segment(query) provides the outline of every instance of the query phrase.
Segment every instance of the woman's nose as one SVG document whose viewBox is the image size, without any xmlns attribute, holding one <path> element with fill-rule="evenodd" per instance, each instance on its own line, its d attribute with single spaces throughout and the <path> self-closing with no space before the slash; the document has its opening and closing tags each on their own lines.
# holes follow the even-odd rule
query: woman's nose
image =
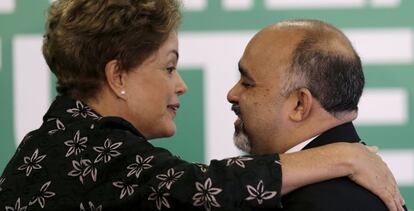
<svg viewBox="0 0 414 211">
<path fill-rule="evenodd" d="M 177 79 L 176 77 L 177 82 L 175 83 L 177 83 L 176 90 L 177 94 L 180 95 L 185 94 L 183 93 L 187 92 L 188 88 L 186 84 L 178 72 L 177 73 Z"/>
</svg>

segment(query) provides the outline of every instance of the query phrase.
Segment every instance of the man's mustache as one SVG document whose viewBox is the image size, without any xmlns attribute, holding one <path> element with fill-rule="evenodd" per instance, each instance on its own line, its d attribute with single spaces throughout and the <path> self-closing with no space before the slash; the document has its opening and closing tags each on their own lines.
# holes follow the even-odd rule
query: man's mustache
<svg viewBox="0 0 414 211">
<path fill-rule="evenodd" d="M 241 114 L 240 107 L 239 105 L 233 104 L 231 108 L 232 111 L 235 112 L 236 115 L 239 116 Z"/>
</svg>

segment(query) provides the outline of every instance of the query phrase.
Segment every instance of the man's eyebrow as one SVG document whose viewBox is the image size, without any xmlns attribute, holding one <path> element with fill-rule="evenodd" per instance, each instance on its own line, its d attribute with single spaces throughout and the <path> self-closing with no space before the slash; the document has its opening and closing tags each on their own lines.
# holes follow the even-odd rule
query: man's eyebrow
<svg viewBox="0 0 414 211">
<path fill-rule="evenodd" d="M 244 68 L 239 62 L 238 64 L 238 68 L 241 75 L 251 80 L 253 80 L 253 79 L 249 73 L 246 68 Z"/>
</svg>

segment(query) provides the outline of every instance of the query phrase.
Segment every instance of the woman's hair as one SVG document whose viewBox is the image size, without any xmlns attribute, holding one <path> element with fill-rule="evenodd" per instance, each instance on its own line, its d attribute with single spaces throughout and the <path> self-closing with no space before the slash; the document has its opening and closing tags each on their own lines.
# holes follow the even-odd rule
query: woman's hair
<svg viewBox="0 0 414 211">
<path fill-rule="evenodd" d="M 116 59 L 118 63 L 118 68 L 123 71 L 128 71 L 139 65 L 159 48 L 168 37 L 171 32 L 176 29 L 181 19 L 180 6 L 178 0 L 58 0 L 53 2 L 49 9 L 46 24 L 46 30 L 43 43 L 43 54 L 48 65 L 57 78 L 57 90 L 59 94 L 81 99 L 95 97 L 105 79 L 105 65 L 110 61 Z"/>
</svg>

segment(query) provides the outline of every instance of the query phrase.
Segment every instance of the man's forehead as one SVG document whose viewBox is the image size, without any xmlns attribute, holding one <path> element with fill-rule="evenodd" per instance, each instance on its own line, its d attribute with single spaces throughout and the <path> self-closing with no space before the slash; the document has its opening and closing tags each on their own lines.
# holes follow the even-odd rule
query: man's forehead
<svg viewBox="0 0 414 211">
<path fill-rule="evenodd" d="M 255 82 L 260 83 L 267 81 L 273 81 L 277 78 L 281 78 L 285 70 L 289 68 L 291 62 L 278 63 L 274 61 L 271 61 L 260 58 L 250 57 L 242 57 L 239 63 L 239 72 L 242 77 L 248 80 L 251 80 Z"/>
<path fill-rule="evenodd" d="M 276 63 L 285 62 L 292 57 L 291 56 L 297 45 L 303 36 L 302 34 L 294 33 L 284 30 L 262 30 L 257 34 L 253 37 L 247 46 L 243 55 L 242 60 L 244 59 L 249 61 L 253 60 L 263 63 Z"/>
<path fill-rule="evenodd" d="M 303 34 L 299 33 L 295 33 L 287 32 L 284 30 L 277 30 L 273 31 L 268 30 L 262 31 L 255 35 L 249 43 L 244 52 L 241 63 L 243 64 L 243 60 L 249 60 L 253 59 L 258 60 L 262 60 L 262 62 L 266 62 L 277 61 L 285 57 L 290 57 L 290 56 L 303 36 Z"/>
<path fill-rule="evenodd" d="M 240 72 L 242 76 L 250 75 L 256 82 L 273 81 L 277 78 L 283 78 L 284 72 L 290 68 L 293 52 L 296 48 L 296 46 L 300 39 L 298 34 L 293 39 L 291 33 L 286 33 L 278 31 L 269 30 L 269 31 L 262 30 L 251 40 L 239 62 Z"/>
</svg>

